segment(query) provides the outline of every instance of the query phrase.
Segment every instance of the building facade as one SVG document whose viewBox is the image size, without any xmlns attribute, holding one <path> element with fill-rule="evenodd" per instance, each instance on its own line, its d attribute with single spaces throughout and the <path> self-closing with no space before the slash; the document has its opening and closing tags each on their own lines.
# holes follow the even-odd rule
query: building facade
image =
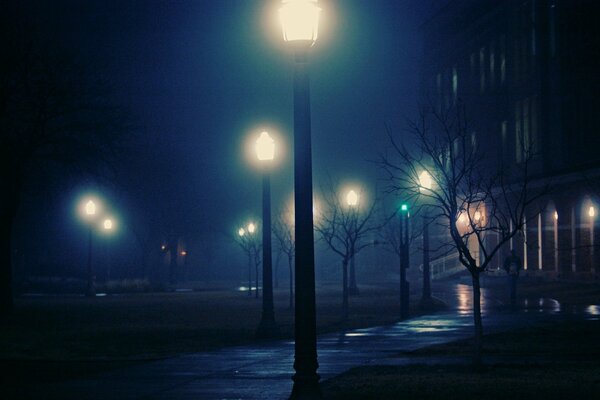
<svg viewBox="0 0 600 400">
<path fill-rule="evenodd" d="M 504 165 L 524 163 L 528 150 L 533 153 L 530 169 L 533 182 L 550 183 L 553 192 L 529 211 L 523 232 L 508 245 L 505 254 L 512 248 L 522 257 L 527 273 L 566 278 L 588 278 L 600 273 L 598 217 L 600 194 L 600 123 L 596 115 L 600 110 L 600 29 L 595 20 L 600 11 L 600 1 L 590 0 L 453 0 L 422 26 L 424 45 L 421 81 L 423 100 L 440 110 L 449 108 L 460 102 L 466 109 L 472 143 L 500 168 Z M 500 266 L 503 254 L 492 265 Z"/>
</svg>

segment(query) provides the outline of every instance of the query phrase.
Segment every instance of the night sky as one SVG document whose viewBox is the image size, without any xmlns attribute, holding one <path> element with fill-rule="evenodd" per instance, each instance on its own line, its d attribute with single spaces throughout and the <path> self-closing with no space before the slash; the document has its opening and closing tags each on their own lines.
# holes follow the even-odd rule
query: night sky
<svg viewBox="0 0 600 400">
<path fill-rule="evenodd" d="M 154 169 L 169 166 L 168 188 L 151 199 L 185 211 L 184 216 L 197 225 L 197 231 L 220 233 L 233 231 L 250 216 L 260 217 L 260 174 L 245 154 L 244 146 L 250 135 L 266 128 L 285 144 L 279 151 L 283 159 L 273 172 L 272 190 L 274 211 L 292 195 L 292 70 L 292 59 L 282 40 L 276 15 L 279 2 L 262 0 L 180 1 L 139 0 L 99 1 L 58 0 L 27 2 L 23 5 L 43 35 L 54 38 L 87 62 L 105 70 L 116 89 L 116 96 L 128 106 L 137 125 L 141 127 L 135 139 L 143 146 L 152 146 L 155 157 L 148 165 L 123 165 L 141 180 L 152 179 Z M 386 145 L 385 123 L 389 124 L 398 132 L 403 131 L 405 118 L 413 118 L 417 100 L 420 54 L 419 26 L 447 1 L 387 0 L 320 1 L 323 9 L 319 40 L 311 53 L 311 97 L 313 128 L 313 167 L 316 186 L 327 174 L 340 181 L 361 182 L 373 189 L 377 183 L 377 168 L 371 162 Z M 61 197 L 53 207 L 72 207 Z M 127 220 L 127 208 L 119 213 Z"/>
</svg>

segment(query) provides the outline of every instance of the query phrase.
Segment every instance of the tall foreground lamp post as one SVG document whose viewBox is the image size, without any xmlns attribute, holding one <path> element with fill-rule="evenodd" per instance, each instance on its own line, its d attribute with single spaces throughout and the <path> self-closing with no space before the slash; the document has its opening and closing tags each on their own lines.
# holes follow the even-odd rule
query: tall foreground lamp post
<svg viewBox="0 0 600 400">
<path fill-rule="evenodd" d="M 308 52 L 317 40 L 320 9 L 317 4 L 317 0 L 283 0 L 279 13 L 282 26 L 284 39 L 290 46 L 294 53 L 294 169 L 296 261 L 295 275 L 296 279 L 295 336 L 295 357 L 294 368 L 296 372 L 293 377 L 294 383 L 291 399 L 313 399 L 322 397 L 318 386 L 319 376 L 316 372 L 318 368 L 316 341 L 316 314 L 315 291 L 314 250 L 312 182 L 310 97 L 309 88 Z"/>
<path fill-rule="evenodd" d="M 275 147 L 274 141 L 266 131 L 262 131 L 256 143 L 255 147 L 258 160 L 263 164 L 263 180 L 262 184 L 263 192 L 262 198 L 263 206 L 263 228 L 262 233 L 263 259 L 263 291 L 262 314 L 258 329 L 256 334 L 258 338 L 272 338 L 278 336 L 278 330 L 274 316 L 272 273 L 271 227 L 270 183 L 270 165 L 274 158 Z"/>
<path fill-rule="evenodd" d="M 421 301 L 422 305 L 426 305 L 431 302 L 430 266 L 429 243 L 429 218 L 427 206 L 423 205 L 423 215 L 422 219 L 423 227 L 423 284 Z M 432 176 L 426 171 L 422 171 L 419 175 L 420 192 L 429 194 L 433 186 Z"/>
</svg>

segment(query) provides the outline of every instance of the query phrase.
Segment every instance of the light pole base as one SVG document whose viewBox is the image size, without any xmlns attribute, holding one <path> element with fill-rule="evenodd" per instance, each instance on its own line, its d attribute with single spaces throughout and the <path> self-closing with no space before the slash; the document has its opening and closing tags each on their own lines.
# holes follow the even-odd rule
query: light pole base
<svg viewBox="0 0 600 400">
<path fill-rule="evenodd" d="M 359 296 L 360 294 L 360 292 L 358 286 L 350 286 L 348 289 L 348 294 L 351 296 Z"/>
<path fill-rule="evenodd" d="M 276 339 L 280 337 L 280 332 L 278 327 L 274 319 L 275 318 L 266 318 L 262 317 L 256 332 L 256 339 Z"/>
<path fill-rule="evenodd" d="M 316 373 L 313 378 L 308 379 L 304 378 L 300 378 L 296 376 L 293 377 L 294 381 L 292 392 L 289 399 L 292 400 L 319 400 L 323 399 L 323 398 L 318 381 L 320 376 Z"/>
</svg>

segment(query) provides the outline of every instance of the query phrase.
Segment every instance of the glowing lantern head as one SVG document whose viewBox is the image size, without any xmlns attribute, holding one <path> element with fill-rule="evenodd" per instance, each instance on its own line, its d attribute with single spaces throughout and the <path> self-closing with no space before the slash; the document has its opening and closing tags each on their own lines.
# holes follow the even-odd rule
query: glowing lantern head
<svg viewBox="0 0 600 400">
<path fill-rule="evenodd" d="M 240 228 L 238 231 L 238 235 L 241 237 L 243 237 L 245 234 L 246 233 L 244 228 Z"/>
<path fill-rule="evenodd" d="M 595 210 L 594 206 L 590 206 L 588 210 L 588 216 L 593 218 L 594 216 L 595 218 Z"/>
<path fill-rule="evenodd" d="M 347 202 L 347 203 L 350 207 L 354 207 L 358 205 L 359 197 L 357 193 L 353 190 L 350 190 L 347 194 L 346 198 Z"/>
<path fill-rule="evenodd" d="M 419 175 L 419 181 L 420 189 L 422 188 L 426 189 L 431 190 L 433 186 L 433 181 L 431 176 L 428 172 L 424 170 Z"/>
<path fill-rule="evenodd" d="M 274 159 L 275 146 L 273 138 L 272 138 L 267 131 L 263 131 L 260 135 L 256 142 L 255 148 L 258 160 L 263 161 L 270 161 Z"/>
<path fill-rule="evenodd" d="M 557 211 L 555 211 L 553 215 L 554 219 L 557 220 L 558 220 L 559 216 Z"/>
<path fill-rule="evenodd" d="M 113 220 L 109 218 L 108 218 L 103 221 L 103 226 L 104 230 L 105 230 L 109 231 L 113 229 L 114 225 Z"/>
<path fill-rule="evenodd" d="M 247 227 L 248 232 L 251 234 L 253 234 L 256 230 L 256 225 L 253 223 L 249 223 Z"/>
<path fill-rule="evenodd" d="M 91 216 L 95 215 L 97 211 L 97 207 L 94 201 L 92 200 L 88 200 L 85 205 L 85 212 L 87 216 Z"/>
<path fill-rule="evenodd" d="M 283 0 L 281 8 L 279 10 L 279 16 L 283 31 L 283 37 L 286 42 L 296 43 L 308 47 L 312 46 L 316 42 L 318 35 L 318 28 L 321 9 L 317 4 L 317 0 Z"/>
</svg>

